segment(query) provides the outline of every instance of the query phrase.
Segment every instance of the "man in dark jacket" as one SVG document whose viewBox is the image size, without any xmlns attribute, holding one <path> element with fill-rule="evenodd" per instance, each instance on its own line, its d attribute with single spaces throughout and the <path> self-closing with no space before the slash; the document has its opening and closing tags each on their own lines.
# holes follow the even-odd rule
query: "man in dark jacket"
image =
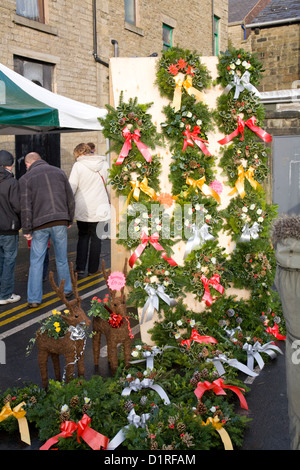
<svg viewBox="0 0 300 470">
<path fill-rule="evenodd" d="M 0 154 L 0 305 L 4 305 L 20 301 L 21 297 L 13 293 L 14 287 L 14 273 L 18 249 L 18 245 L 20 224 L 20 210 L 19 187 L 18 182 L 16 181 L 12 172 L 14 161 L 13 154 L 1 149 Z"/>
<path fill-rule="evenodd" d="M 31 240 L 30 259 L 30 265 L 27 292 L 28 308 L 37 308 L 42 302 L 43 289 L 42 285 L 43 277 L 43 264 L 50 237 L 53 243 L 58 277 L 58 282 L 65 278 L 65 295 L 68 297 L 72 295 L 72 290 L 67 253 L 67 229 L 73 222 L 75 202 L 72 190 L 65 174 L 61 169 L 51 165 L 41 159 L 39 154 L 32 152 L 25 156 L 25 163 L 27 171 L 19 180 L 21 200 L 21 218 L 23 234 L 27 240 Z"/>
</svg>

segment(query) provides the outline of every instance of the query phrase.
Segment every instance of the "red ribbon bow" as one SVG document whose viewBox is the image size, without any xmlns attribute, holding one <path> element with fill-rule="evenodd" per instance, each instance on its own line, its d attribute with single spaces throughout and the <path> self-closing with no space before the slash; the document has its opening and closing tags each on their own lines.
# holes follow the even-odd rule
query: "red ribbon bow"
<svg viewBox="0 0 300 470">
<path fill-rule="evenodd" d="M 286 336 L 279 333 L 279 328 L 278 324 L 276 324 L 272 327 L 268 327 L 266 330 L 266 332 L 274 336 L 276 339 L 281 340 L 286 340 Z"/>
<path fill-rule="evenodd" d="M 80 437 L 94 450 L 101 450 L 101 448 L 105 450 L 107 447 L 109 440 L 108 438 L 89 427 L 90 422 L 91 424 L 91 419 L 88 415 L 84 414 L 81 420 L 77 424 L 72 421 L 66 421 L 61 424 L 61 433 L 49 439 L 39 450 L 49 450 L 50 447 L 58 442 L 60 437 L 65 438 L 71 437 L 77 429 L 77 440 L 80 444 Z"/>
<path fill-rule="evenodd" d="M 139 130 L 137 129 L 131 134 L 128 128 L 126 126 L 122 131 L 123 137 L 125 138 L 125 142 L 123 146 L 116 162 L 114 163 L 117 165 L 122 164 L 125 158 L 128 154 L 131 148 L 132 148 L 131 144 L 131 140 L 133 140 L 141 153 L 144 157 L 147 162 L 149 163 L 152 161 L 152 157 L 150 152 L 148 148 L 144 143 L 140 141 L 141 134 Z"/>
<path fill-rule="evenodd" d="M 214 338 L 209 336 L 203 335 L 203 336 L 199 334 L 197 330 L 193 329 L 192 328 L 192 333 L 190 339 L 184 340 L 181 341 L 181 346 L 186 345 L 188 349 L 191 345 L 192 341 L 194 341 L 198 343 L 207 343 L 205 344 L 212 343 L 217 343 L 218 341 Z"/>
<path fill-rule="evenodd" d="M 209 289 L 209 284 L 211 284 L 215 290 L 217 290 L 222 295 L 224 291 L 224 287 L 220 284 L 220 275 L 216 274 L 215 274 L 209 279 L 208 279 L 203 275 L 201 276 L 201 280 L 204 286 L 205 291 L 203 297 L 202 296 L 202 301 L 206 301 L 205 302 L 207 306 L 211 306 L 213 300 Z"/>
<path fill-rule="evenodd" d="M 205 392 L 209 390 L 213 390 L 216 395 L 226 395 L 225 389 L 229 389 L 236 393 L 239 398 L 241 407 L 245 409 L 249 409 L 247 403 L 241 391 L 245 391 L 244 389 L 236 386 L 225 385 L 223 380 L 220 378 L 211 383 L 207 381 L 203 382 L 204 383 L 199 382 L 195 391 L 194 392 L 198 399 L 200 400 L 202 396 Z"/>
<path fill-rule="evenodd" d="M 187 138 L 185 139 L 184 140 L 182 152 L 183 150 L 183 153 L 188 145 L 194 147 L 193 141 L 195 142 L 198 147 L 202 150 L 204 154 L 209 156 L 211 155 L 210 153 L 204 144 L 204 142 L 207 143 L 209 142 L 197 136 L 199 135 L 196 134 L 200 133 L 200 127 L 198 126 L 194 126 L 193 131 L 194 132 L 190 132 L 190 125 L 186 125 L 186 129 L 187 130 L 183 131 L 183 135 Z"/>
<path fill-rule="evenodd" d="M 166 253 L 163 247 L 158 243 L 159 235 L 157 232 L 150 236 L 150 237 L 143 231 L 140 238 L 141 238 L 142 243 L 139 245 L 131 256 L 129 260 L 129 264 L 131 268 L 132 268 L 137 259 L 138 259 L 146 247 L 149 241 L 151 243 L 154 248 L 158 251 L 162 251 L 162 252 L 161 256 L 172 266 L 177 266 L 177 264 L 172 258 L 168 258 Z"/>
<path fill-rule="evenodd" d="M 243 141 L 244 137 L 244 130 L 245 126 L 249 127 L 252 131 L 256 133 L 261 139 L 268 143 L 272 141 L 272 136 L 270 135 L 265 131 L 259 127 L 255 125 L 256 120 L 255 116 L 253 116 L 245 122 L 238 116 L 237 118 L 238 126 L 236 130 L 229 135 L 222 139 L 217 142 L 221 145 L 222 145 L 226 144 L 239 134 L 241 134 L 241 136 L 240 140 Z"/>
</svg>

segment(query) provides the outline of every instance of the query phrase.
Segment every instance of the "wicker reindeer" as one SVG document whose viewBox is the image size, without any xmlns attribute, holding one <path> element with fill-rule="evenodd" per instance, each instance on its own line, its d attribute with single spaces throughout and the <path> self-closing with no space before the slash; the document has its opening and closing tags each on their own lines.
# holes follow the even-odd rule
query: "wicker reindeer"
<svg viewBox="0 0 300 470">
<path fill-rule="evenodd" d="M 127 307 L 126 304 L 126 297 L 124 291 L 125 287 L 121 288 L 120 295 L 116 295 L 118 291 L 109 289 L 108 278 L 111 272 L 111 271 L 106 272 L 104 259 L 102 262 L 102 268 L 105 281 L 109 291 L 109 299 L 107 307 L 108 311 L 117 315 L 121 315 L 123 319 L 120 326 L 117 328 L 112 327 L 110 323 L 102 318 L 96 317 L 93 318 L 93 351 L 95 368 L 98 369 L 101 338 L 102 333 L 106 337 L 108 358 L 111 374 L 115 375 L 118 365 L 118 352 L 117 348 L 119 344 L 123 345 L 125 366 L 128 367 L 131 356 L 131 339 L 132 337 L 129 330 L 128 320 L 126 316 Z M 127 259 L 125 259 L 125 263 L 123 273 L 126 279 L 127 269 Z"/>
<path fill-rule="evenodd" d="M 62 354 L 65 358 L 65 368 L 66 382 L 73 378 L 74 367 L 77 362 L 78 376 L 84 376 L 84 359 L 85 337 L 84 331 L 80 326 L 80 324 L 90 325 L 90 321 L 81 307 L 81 298 L 79 297 L 77 285 L 77 273 L 74 274 L 72 262 L 70 264 L 70 270 L 73 290 L 75 299 L 68 301 L 64 293 L 64 289 L 65 279 L 62 280 L 59 287 L 54 282 L 53 272 L 49 272 L 49 279 L 53 290 L 57 293 L 59 298 L 63 301 L 69 311 L 68 315 L 60 315 L 66 321 L 69 326 L 68 332 L 62 337 L 57 339 L 48 336 L 47 332 L 42 332 L 38 330 L 36 336 L 36 342 L 38 349 L 38 359 L 43 387 L 47 390 L 48 384 L 48 357 L 50 356 L 53 362 L 55 376 L 57 381 L 61 381 L 61 375 L 59 357 Z"/>
</svg>

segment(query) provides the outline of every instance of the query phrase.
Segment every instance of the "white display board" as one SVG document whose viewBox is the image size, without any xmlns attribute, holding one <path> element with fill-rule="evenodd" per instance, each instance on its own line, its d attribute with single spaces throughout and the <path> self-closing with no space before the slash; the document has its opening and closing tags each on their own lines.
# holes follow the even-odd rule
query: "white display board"
<svg viewBox="0 0 300 470">
<path fill-rule="evenodd" d="M 165 98 L 160 96 L 159 90 L 155 83 L 158 58 L 151 57 L 143 58 L 111 58 L 110 63 L 110 104 L 115 107 L 118 105 L 121 92 L 123 93 L 123 101 L 127 103 L 130 98 L 137 98 L 139 104 L 153 103 L 148 112 L 152 117 L 152 121 L 160 132 L 160 125 L 166 118 L 162 109 L 170 102 Z M 215 127 L 213 131 L 208 133 L 209 149 L 210 153 L 216 157 L 217 178 L 223 185 L 219 210 L 226 208 L 231 198 L 228 193 L 233 189 L 227 185 L 226 178 L 221 173 L 221 169 L 218 165 L 218 160 L 220 156 L 220 145 L 217 141 L 225 136 Z M 172 193 L 172 188 L 168 177 L 171 160 L 171 154 L 167 146 L 163 148 L 156 148 L 155 152 L 161 159 L 162 166 L 161 170 L 160 187 L 161 193 Z M 117 270 L 122 272 L 125 257 L 130 257 L 131 253 L 122 246 L 116 244 L 116 239 L 112 239 L 111 262 L 112 271 Z M 224 90 L 218 85 L 212 85 L 210 89 L 205 90 L 206 102 L 209 108 L 213 111 L 217 106 L 217 99 Z M 213 80 L 217 79 L 217 67 L 218 57 L 201 57 L 201 61 L 207 68 Z M 140 325 L 142 340 L 151 346 L 152 342 L 147 332 L 158 318 L 155 313 L 151 321 Z M 179 265 L 183 265 L 183 259 L 186 242 L 180 241 L 173 247 L 174 253 L 173 258 Z M 192 294 L 187 294 L 185 302 L 194 312 L 201 312 L 206 306 L 196 300 Z M 220 233 L 219 238 L 219 244 L 225 248 L 227 253 L 231 252 L 234 246 L 231 240 L 227 235 Z M 235 295 L 237 299 L 243 298 L 248 299 L 251 292 L 231 288 L 226 290 L 226 295 Z M 116 215 L 116 225 L 118 222 L 119 201 L 112 189 L 112 202 Z"/>
</svg>

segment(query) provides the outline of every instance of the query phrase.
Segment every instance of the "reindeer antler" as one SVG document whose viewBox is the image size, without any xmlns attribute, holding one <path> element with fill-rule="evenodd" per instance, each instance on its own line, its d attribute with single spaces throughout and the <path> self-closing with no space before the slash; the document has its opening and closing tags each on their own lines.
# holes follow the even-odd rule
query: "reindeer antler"
<svg viewBox="0 0 300 470">
<path fill-rule="evenodd" d="M 78 289 L 78 275 L 77 271 L 76 274 L 73 269 L 73 264 L 74 263 L 70 262 L 70 268 L 71 282 L 76 301 L 79 307 L 81 304 L 81 297 L 79 296 Z"/>
<path fill-rule="evenodd" d="M 64 291 L 65 279 L 62 279 L 59 287 L 56 284 L 54 280 L 54 275 L 52 271 L 50 271 L 49 274 L 49 280 L 51 285 L 53 289 L 57 294 L 59 298 L 63 301 L 67 308 L 71 310 L 72 306 L 68 301 L 65 295 Z"/>
</svg>

